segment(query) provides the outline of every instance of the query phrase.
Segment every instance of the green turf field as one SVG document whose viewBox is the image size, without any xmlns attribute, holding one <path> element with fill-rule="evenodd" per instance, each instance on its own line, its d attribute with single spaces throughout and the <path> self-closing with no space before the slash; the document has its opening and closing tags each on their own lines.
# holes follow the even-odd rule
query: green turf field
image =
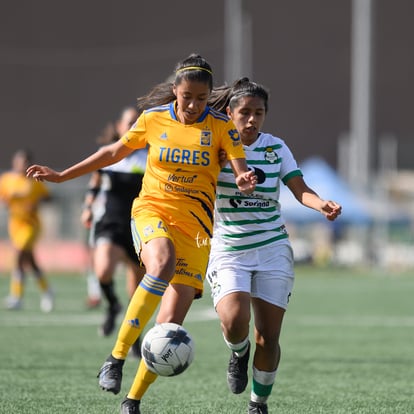
<svg viewBox="0 0 414 414">
<path fill-rule="evenodd" d="M 297 277 L 281 340 L 282 350 L 282 361 L 269 405 L 269 413 L 282 414 L 414 413 L 414 275 L 389 275 L 381 273 L 332 269 L 314 269 L 297 266 Z M 99 390 L 96 377 L 97 371 L 111 349 L 115 339 L 98 337 L 97 329 L 102 317 L 102 310 L 87 311 L 84 306 L 86 280 L 80 275 L 61 275 L 50 278 L 56 289 L 57 309 L 49 314 L 42 314 L 39 309 L 37 288 L 30 278 L 27 285 L 25 307 L 19 311 L 0 310 L 0 413 L 62 414 L 67 413 L 92 414 L 118 413 L 120 402 L 128 389 L 137 365 L 136 360 L 129 358 L 125 365 L 122 392 L 116 396 Z M 174 378 L 159 378 L 146 395 L 141 405 L 142 414 L 195 414 L 214 413 L 233 414 L 246 413 L 249 391 L 237 396 L 229 393 L 226 383 L 226 367 L 229 354 L 222 340 L 218 322 L 212 309 L 208 291 L 203 299 L 194 303 L 185 325 L 196 341 L 196 355 L 192 366 L 183 374 Z M 0 279 L 0 293 L 3 298 L 7 294 L 8 278 L 3 275 Z M 117 287 L 124 294 L 124 281 L 121 273 Z"/>
</svg>

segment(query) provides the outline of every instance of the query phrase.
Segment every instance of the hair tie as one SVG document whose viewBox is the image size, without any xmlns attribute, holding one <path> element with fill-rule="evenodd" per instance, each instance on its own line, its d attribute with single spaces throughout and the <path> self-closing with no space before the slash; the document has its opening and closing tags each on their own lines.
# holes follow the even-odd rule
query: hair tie
<svg viewBox="0 0 414 414">
<path fill-rule="evenodd" d="M 200 70 L 204 71 L 208 73 L 212 76 L 214 74 L 209 69 L 197 66 L 188 66 L 190 67 L 185 67 L 181 68 L 176 71 L 176 74 L 185 70 Z"/>
</svg>

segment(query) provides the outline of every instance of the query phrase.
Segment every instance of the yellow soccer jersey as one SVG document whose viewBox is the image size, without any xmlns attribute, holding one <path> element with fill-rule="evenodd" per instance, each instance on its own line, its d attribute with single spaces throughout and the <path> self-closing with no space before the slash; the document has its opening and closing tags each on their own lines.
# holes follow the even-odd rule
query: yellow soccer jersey
<svg viewBox="0 0 414 414">
<path fill-rule="evenodd" d="M 0 178 L 0 200 L 4 201 L 8 207 L 9 211 L 10 219 L 21 220 L 36 224 L 38 221 L 38 216 L 37 209 L 39 201 L 49 196 L 49 190 L 43 182 L 39 182 L 33 179 L 25 177 L 24 175 L 13 172 L 5 172 Z"/>
<path fill-rule="evenodd" d="M 143 209 L 159 212 L 169 224 L 178 226 L 186 233 L 191 225 L 203 228 L 206 234 L 211 238 L 216 185 L 220 170 L 219 159 L 219 150 L 225 149 L 228 159 L 245 158 L 244 151 L 237 131 L 233 123 L 226 116 L 207 107 L 204 113 L 196 123 L 189 125 L 181 123 L 177 118 L 175 112 L 175 102 L 147 110 L 139 117 L 135 125 L 121 138 L 124 144 L 131 148 L 142 148 L 149 146 L 146 169 L 140 194 L 133 204 L 133 217 Z"/>
</svg>

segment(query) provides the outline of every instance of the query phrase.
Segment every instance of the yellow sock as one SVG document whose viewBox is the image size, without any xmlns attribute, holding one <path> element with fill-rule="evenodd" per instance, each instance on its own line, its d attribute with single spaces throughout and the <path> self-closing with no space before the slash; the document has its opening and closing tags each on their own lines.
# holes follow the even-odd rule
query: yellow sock
<svg viewBox="0 0 414 414">
<path fill-rule="evenodd" d="M 130 301 L 127 311 L 118 334 L 117 340 L 112 352 L 113 357 L 120 359 L 125 359 L 130 348 L 139 336 L 156 309 L 169 283 L 159 278 L 145 274 L 143 278 Z"/>
<path fill-rule="evenodd" d="M 22 298 L 23 294 L 24 286 L 24 276 L 22 272 L 20 271 L 15 271 L 12 276 L 11 278 L 10 285 L 10 295 L 16 298 Z"/>
<path fill-rule="evenodd" d="M 134 379 L 133 383 L 127 396 L 129 398 L 137 400 L 141 400 L 141 399 L 149 387 L 157 378 L 157 374 L 153 373 L 154 372 L 149 371 L 144 361 L 141 359 L 140 364 Z"/>
<path fill-rule="evenodd" d="M 47 281 L 43 276 L 39 276 L 38 278 L 37 276 L 37 282 L 40 289 L 43 293 L 47 292 L 49 290 L 49 286 Z"/>
</svg>

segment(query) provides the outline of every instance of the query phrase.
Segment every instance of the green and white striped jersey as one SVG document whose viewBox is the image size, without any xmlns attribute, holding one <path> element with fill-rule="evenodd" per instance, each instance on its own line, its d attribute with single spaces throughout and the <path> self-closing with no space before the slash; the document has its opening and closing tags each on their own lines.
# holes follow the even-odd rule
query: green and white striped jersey
<svg viewBox="0 0 414 414">
<path fill-rule="evenodd" d="M 258 181 L 255 191 L 251 195 L 246 195 L 240 192 L 235 183 L 234 176 L 229 164 L 221 170 L 218 181 L 215 209 L 215 221 L 212 245 L 215 251 L 236 251 L 254 249 L 288 238 L 288 236 L 281 213 L 279 199 L 281 182 L 285 183 L 292 177 L 302 174 L 290 150 L 282 139 L 266 133 L 260 133 L 258 138 L 251 146 L 243 146 L 249 167 L 255 168 Z"/>
</svg>

